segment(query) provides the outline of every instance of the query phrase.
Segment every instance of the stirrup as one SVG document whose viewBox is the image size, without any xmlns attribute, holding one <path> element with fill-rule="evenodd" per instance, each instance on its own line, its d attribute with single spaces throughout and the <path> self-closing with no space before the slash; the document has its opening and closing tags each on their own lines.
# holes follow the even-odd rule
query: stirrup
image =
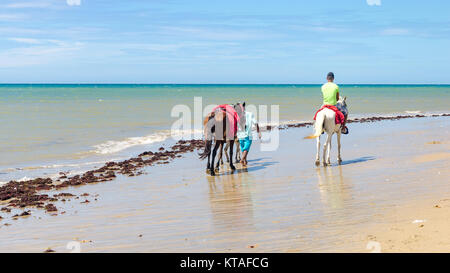
<svg viewBox="0 0 450 273">
<path fill-rule="evenodd" d="M 349 131 L 347 127 L 346 125 L 345 127 L 341 129 L 341 133 L 346 135 L 350 132 Z"/>
</svg>

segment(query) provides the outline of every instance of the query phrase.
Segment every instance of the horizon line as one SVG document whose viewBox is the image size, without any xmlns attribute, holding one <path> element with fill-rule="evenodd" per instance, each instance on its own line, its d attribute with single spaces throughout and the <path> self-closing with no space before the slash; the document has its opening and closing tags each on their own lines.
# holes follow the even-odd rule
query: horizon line
<svg viewBox="0 0 450 273">
<path fill-rule="evenodd" d="M 47 83 L 41 82 L 43 83 L 0 83 L 0 85 L 321 85 L 324 83 L 57 83 L 51 82 Z M 413 85 L 450 85 L 450 83 L 336 83 L 339 85 Z"/>
</svg>

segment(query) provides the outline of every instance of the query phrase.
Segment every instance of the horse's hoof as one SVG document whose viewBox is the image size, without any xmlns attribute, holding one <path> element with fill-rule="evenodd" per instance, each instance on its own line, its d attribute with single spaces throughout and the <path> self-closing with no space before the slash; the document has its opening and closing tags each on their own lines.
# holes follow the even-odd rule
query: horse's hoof
<svg viewBox="0 0 450 273">
<path fill-rule="evenodd" d="M 214 170 L 211 170 L 210 173 L 211 176 L 215 176 L 215 174 Z"/>
<path fill-rule="evenodd" d="M 342 163 L 342 159 L 338 159 L 338 164 L 341 165 Z"/>
<path fill-rule="evenodd" d="M 233 171 L 237 170 L 236 169 L 234 165 L 230 165 L 231 170 Z"/>
<path fill-rule="evenodd" d="M 331 164 L 324 162 L 323 165 L 325 167 L 329 166 Z"/>
<path fill-rule="evenodd" d="M 215 168 L 214 172 L 215 170 L 215 172 L 219 172 L 219 168 Z"/>
<path fill-rule="evenodd" d="M 206 174 L 210 174 L 210 169 L 206 169 Z"/>
<path fill-rule="evenodd" d="M 316 161 L 315 162 L 315 166 L 320 166 L 320 161 L 318 160 Z"/>
</svg>

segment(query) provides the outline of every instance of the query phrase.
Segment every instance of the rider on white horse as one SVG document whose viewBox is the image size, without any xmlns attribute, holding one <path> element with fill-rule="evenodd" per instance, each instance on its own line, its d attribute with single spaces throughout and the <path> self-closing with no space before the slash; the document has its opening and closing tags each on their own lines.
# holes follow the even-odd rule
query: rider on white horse
<svg viewBox="0 0 450 273">
<path fill-rule="evenodd" d="M 317 138 L 317 150 L 315 163 L 318 167 L 320 163 L 319 152 L 320 154 L 320 137 L 323 132 L 327 132 L 327 137 L 323 151 L 323 163 L 325 167 L 331 165 L 330 158 L 332 136 L 336 133 L 337 137 L 338 155 L 338 163 L 342 163 L 341 152 L 341 144 L 340 139 L 342 133 L 346 134 L 348 131 L 345 126 L 348 114 L 346 98 L 339 98 L 339 89 L 337 85 L 333 83 L 334 77 L 333 73 L 331 72 L 327 75 L 328 83 L 324 84 L 322 87 L 323 98 L 324 104 L 320 110 L 316 112 L 314 119 L 315 120 L 314 127 L 314 134 L 304 138 L 309 139 Z"/>
<path fill-rule="evenodd" d="M 342 134 L 348 134 L 348 129 L 345 125 L 347 120 L 348 113 L 347 110 L 341 107 L 337 103 L 339 100 L 339 89 L 338 85 L 334 83 L 334 74 L 333 72 L 329 72 L 327 76 L 327 80 L 328 82 L 323 85 L 321 89 L 322 90 L 323 100 L 323 105 L 330 105 L 335 106 L 341 111 L 344 116 L 344 120 L 341 126 Z"/>
</svg>

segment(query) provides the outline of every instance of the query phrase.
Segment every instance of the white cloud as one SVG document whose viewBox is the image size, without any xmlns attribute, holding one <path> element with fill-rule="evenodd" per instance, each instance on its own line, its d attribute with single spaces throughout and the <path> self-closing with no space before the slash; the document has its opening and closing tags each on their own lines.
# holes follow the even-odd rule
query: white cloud
<svg viewBox="0 0 450 273">
<path fill-rule="evenodd" d="M 119 44 L 118 46 L 122 49 L 140 50 L 157 51 L 169 51 L 173 52 L 183 48 L 197 49 L 202 48 L 208 48 L 220 46 L 226 46 L 228 47 L 238 45 L 237 43 L 223 42 L 218 43 L 212 42 L 184 42 L 180 43 L 171 43 L 167 44 L 157 43 L 141 43 L 143 44 L 133 43 Z"/>
<path fill-rule="evenodd" d="M 381 0 L 366 0 L 367 4 L 370 6 L 381 6 Z"/>
<path fill-rule="evenodd" d="M 70 6 L 80 6 L 81 4 L 81 0 L 66 0 L 66 3 Z"/>
<path fill-rule="evenodd" d="M 273 33 L 269 33 L 257 30 L 247 30 L 243 29 L 239 30 L 230 30 L 217 28 L 199 27 L 189 27 L 165 26 L 160 28 L 161 31 L 161 35 L 168 36 L 172 36 L 181 37 L 181 35 L 186 35 L 191 39 L 214 40 L 246 40 L 265 39 L 278 37 L 280 35 Z"/>
<path fill-rule="evenodd" d="M 18 38 L 12 37 L 14 38 L 8 38 L 8 40 L 20 43 L 31 44 L 41 44 L 41 41 L 37 40 L 39 39 L 29 38 Z"/>
<path fill-rule="evenodd" d="M 51 44 L 63 47 L 67 45 L 67 43 L 63 41 L 59 40 L 51 39 L 39 39 L 31 38 L 15 37 L 7 38 L 7 40 L 13 41 L 19 43 L 29 44 L 33 45 L 44 44 Z"/>
<path fill-rule="evenodd" d="M 26 18 L 25 17 L 23 14 L 22 14 L 0 14 L 0 21 L 18 21 Z"/>
<path fill-rule="evenodd" d="M 65 43 L 60 41 L 59 45 L 53 41 L 37 40 L 39 44 L 28 45 L 24 47 L 12 48 L 4 51 L 0 51 L 0 68 L 25 67 L 34 65 L 38 65 L 61 62 L 63 60 L 72 59 L 83 48 L 83 44 L 78 42 Z"/>
<path fill-rule="evenodd" d="M 335 32 L 333 33 L 340 32 L 345 32 L 349 30 L 350 29 L 338 27 L 333 27 L 318 25 L 291 25 L 290 28 L 292 28 L 294 30 L 308 31 L 315 32 Z"/>
<path fill-rule="evenodd" d="M 18 2 L 5 5 L 5 7 L 10 8 L 18 8 L 16 9 L 25 8 L 43 8 L 51 6 L 49 2 L 39 2 L 35 1 L 37 2 Z"/>
<path fill-rule="evenodd" d="M 389 28 L 382 30 L 381 34 L 386 35 L 397 36 L 406 35 L 410 34 L 410 31 L 408 29 L 400 28 Z"/>
</svg>

